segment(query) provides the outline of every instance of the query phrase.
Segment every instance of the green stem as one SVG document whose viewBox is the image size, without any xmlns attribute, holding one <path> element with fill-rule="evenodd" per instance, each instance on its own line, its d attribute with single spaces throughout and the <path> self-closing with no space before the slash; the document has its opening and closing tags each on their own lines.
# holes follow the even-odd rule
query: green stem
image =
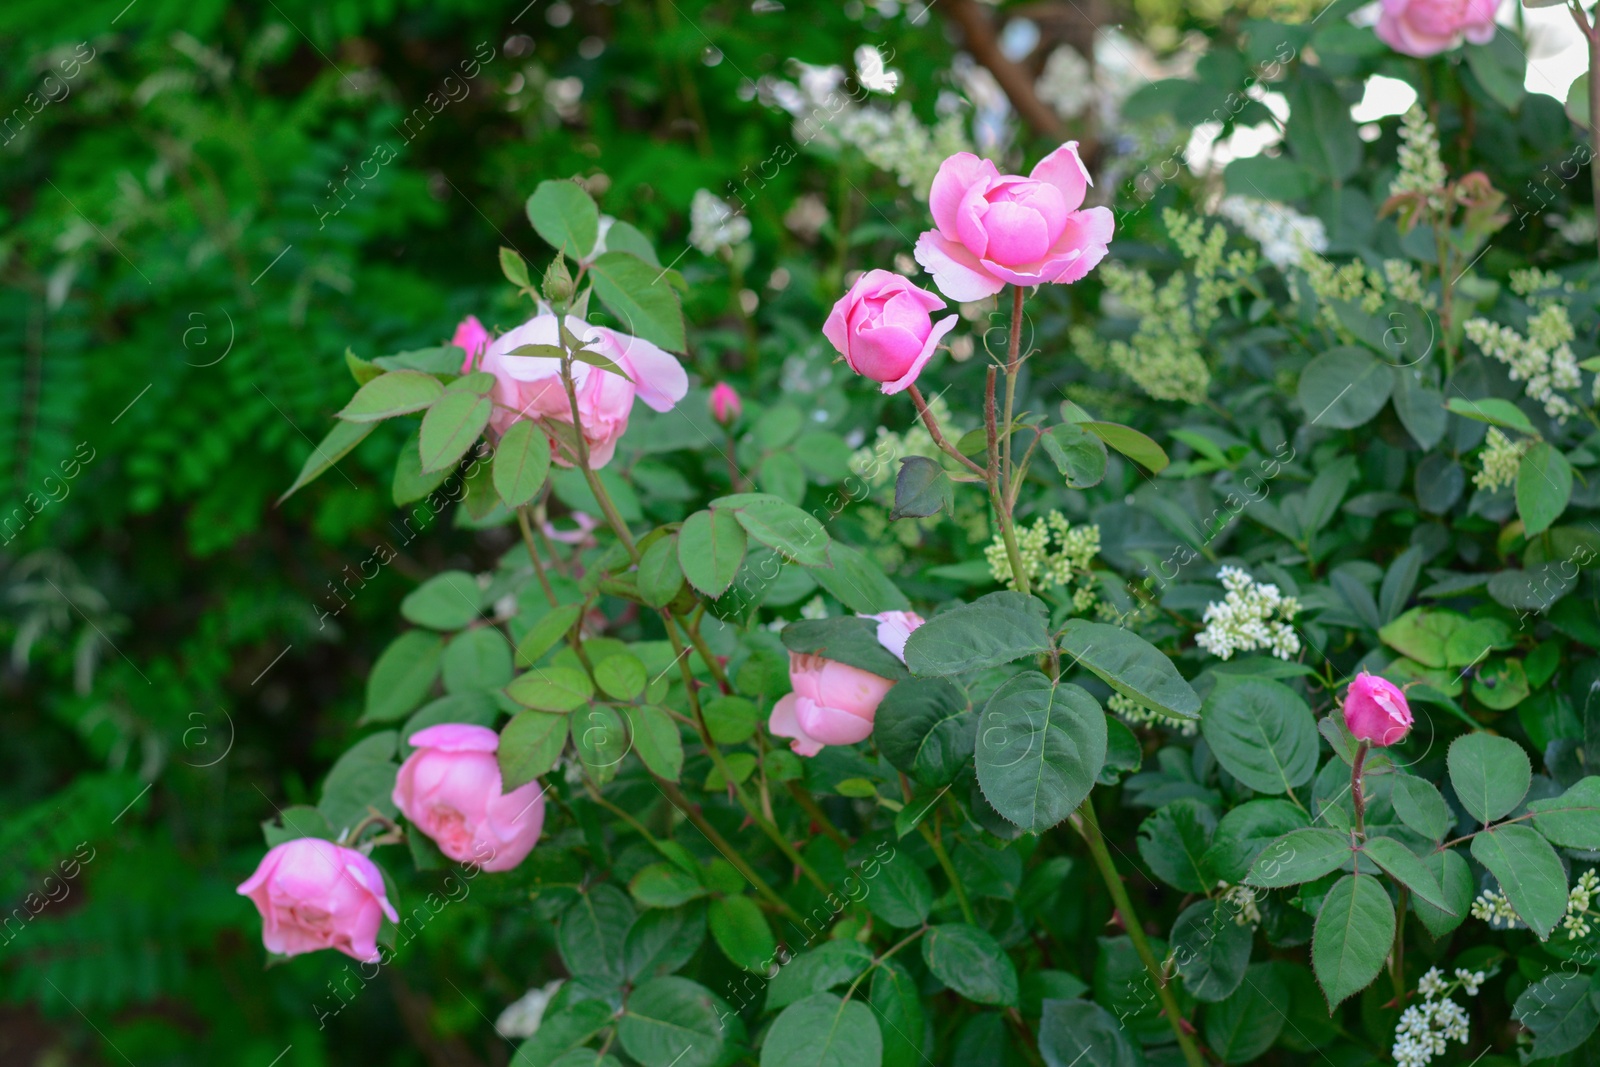
<svg viewBox="0 0 1600 1067">
<path fill-rule="evenodd" d="M 942 835 L 925 823 L 919 823 L 918 828 L 934 853 L 941 868 L 950 882 L 964 919 L 970 925 L 976 925 L 975 916 L 965 890 L 942 843 Z"/>
<path fill-rule="evenodd" d="M 557 598 L 550 583 L 538 553 L 526 504 L 515 509 L 523 541 L 540 585 L 552 608 L 559 606 Z"/>
<path fill-rule="evenodd" d="M 699 620 L 703 617 L 704 603 L 700 603 L 693 619 L 680 615 L 680 624 L 688 637 L 692 646 L 704 662 L 723 693 L 727 694 L 733 691 L 729 679 L 714 655 L 706 644 L 699 630 Z"/>
<path fill-rule="evenodd" d="M 572 356 L 566 350 L 566 343 L 563 337 L 562 379 L 568 395 L 575 441 L 576 460 L 605 518 L 635 564 L 640 561 L 640 553 L 630 532 L 591 465 L 589 449 L 584 435 L 572 371 Z M 596 369 L 594 373 L 610 373 Z"/>
<path fill-rule="evenodd" d="M 1149 944 L 1129 896 L 1107 848 L 1090 798 L 1086 798 L 1079 807 L 1075 825 L 1084 838 L 1096 865 L 1112 897 L 1114 905 L 1155 988 L 1163 1009 L 1189 1067 L 1207 1067 L 1193 1037 L 1185 1028 L 1175 997 Z"/>
<path fill-rule="evenodd" d="M 652 775 L 658 787 L 668 799 L 707 839 L 720 854 L 726 859 L 756 888 L 757 892 L 771 903 L 784 915 L 799 924 L 804 920 L 749 864 L 743 857 L 704 817 L 697 807 L 690 803 L 675 783 Z"/>
<path fill-rule="evenodd" d="M 808 790 L 796 780 L 790 780 L 786 783 L 789 792 L 821 831 L 843 849 L 849 847 L 850 841 L 831 821 Z"/>
<path fill-rule="evenodd" d="M 1011 566 L 1013 582 L 1018 590 L 1026 594 L 1030 592 L 1030 585 L 1000 485 L 1000 465 L 996 419 L 995 384 L 997 369 L 992 365 L 987 368 L 985 413 L 987 441 L 987 467 L 985 473 L 993 508 Z"/>
<path fill-rule="evenodd" d="M 1001 483 L 1005 491 L 1006 511 L 1009 518 L 1013 496 L 1011 491 L 1012 473 L 1012 429 L 1017 381 L 1020 364 L 1020 345 L 1024 292 L 1023 287 L 1012 285 L 1013 302 L 1008 344 L 1008 357 L 1005 372 L 1006 377 L 1004 409 L 1004 437 L 1002 443 Z"/>
<path fill-rule="evenodd" d="M 1358 839 L 1364 839 L 1364 825 L 1365 799 L 1361 780 L 1364 761 L 1369 748 L 1368 742 L 1363 741 L 1359 744 L 1352 763 L 1351 792 L 1355 821 L 1354 833 Z"/>
</svg>

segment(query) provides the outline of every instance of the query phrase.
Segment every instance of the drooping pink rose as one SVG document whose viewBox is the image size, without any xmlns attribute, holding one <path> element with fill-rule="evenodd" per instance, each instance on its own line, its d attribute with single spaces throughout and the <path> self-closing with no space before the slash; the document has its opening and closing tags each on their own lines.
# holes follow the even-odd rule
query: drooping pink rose
<svg viewBox="0 0 1600 1067">
<path fill-rule="evenodd" d="M 291 956 L 331 947 L 364 963 L 379 958 L 376 940 L 383 916 L 398 922 L 398 915 L 387 898 L 381 871 L 364 854 L 322 839 L 306 837 L 284 842 L 269 850 L 251 877 L 238 887 L 237 892 L 250 898 L 263 918 L 263 943 L 270 952 Z"/>
<path fill-rule="evenodd" d="M 916 244 L 916 260 L 933 275 L 940 291 L 952 301 L 973 301 L 998 293 L 1006 283 L 1024 286 L 1078 281 L 1106 255 L 1115 222 L 1108 207 L 1080 208 L 1091 179 L 1077 152 L 1077 142 L 1067 142 L 1039 162 L 1028 177 L 1000 174 L 992 162 L 963 151 L 943 161 L 930 190 L 930 208 L 937 228 L 923 233 Z"/>
<path fill-rule="evenodd" d="M 950 315 L 934 323 L 929 313 L 947 307 L 936 295 L 921 289 L 902 276 L 886 270 L 876 269 L 864 273 L 834 306 L 823 327 L 824 336 L 839 351 L 853 371 L 882 384 L 882 393 L 891 395 L 902 391 L 913 383 L 944 337 L 956 324 L 958 316 Z"/>
<path fill-rule="evenodd" d="M 725 382 L 719 382 L 712 390 L 709 401 L 713 417 L 720 425 L 728 426 L 742 415 L 742 402 L 736 391 Z"/>
<path fill-rule="evenodd" d="M 769 730 L 773 735 L 790 738 L 792 751 L 802 756 L 815 756 L 824 745 L 854 744 L 871 736 L 877 707 L 894 682 L 877 674 L 815 655 L 790 652 L 790 677 L 793 691 L 776 702 L 769 719 Z M 924 620 L 912 612 L 893 611 L 864 617 L 878 622 L 876 635 L 880 645 L 903 661 L 906 639 Z"/>
<path fill-rule="evenodd" d="M 1396 51 L 1416 57 L 1427 57 L 1458 47 L 1463 37 L 1474 44 L 1488 44 L 1495 35 L 1495 15 L 1500 0 L 1383 0 L 1381 13 L 1374 30 L 1380 40 Z"/>
<path fill-rule="evenodd" d="M 626 378 L 581 361 L 573 363 L 572 371 L 581 421 L 593 468 L 603 467 L 612 458 L 617 441 L 626 430 L 635 395 L 656 411 L 669 411 L 688 391 L 687 375 L 677 358 L 650 342 L 568 316 L 565 327 L 586 346 L 608 357 L 627 374 Z M 555 314 L 541 314 L 489 343 L 478 367 L 494 375 L 492 427 L 500 434 L 521 418 L 538 417 L 572 424 L 571 407 L 560 373 L 560 360 L 554 357 L 518 356 L 511 353 L 526 345 L 559 345 L 559 330 Z M 557 462 L 569 466 L 571 461 L 557 454 Z"/>
<path fill-rule="evenodd" d="M 878 622 L 876 634 L 879 644 L 905 663 L 904 649 L 911 633 L 926 621 L 913 612 L 897 611 L 890 611 L 878 614 L 865 616 Z"/>
<path fill-rule="evenodd" d="M 475 316 L 470 315 L 458 325 L 452 339 L 451 344 L 463 350 L 465 354 L 461 370 L 462 375 L 472 373 L 474 364 L 478 356 L 487 348 L 491 341 L 490 334 Z"/>
<path fill-rule="evenodd" d="M 1385 747 L 1399 742 L 1405 738 L 1414 721 L 1403 691 L 1386 679 L 1362 671 L 1348 687 L 1343 706 L 1344 721 L 1354 737 L 1378 747 Z"/>
<path fill-rule="evenodd" d="M 541 833 L 545 811 L 542 787 L 534 781 L 505 794 L 496 754 L 500 736 L 486 727 L 463 724 L 438 724 L 414 733 L 408 740 L 417 750 L 400 766 L 392 800 L 417 829 L 429 836 L 449 859 L 479 865 L 484 871 L 505 871 L 514 868 L 530 853 Z"/>
</svg>

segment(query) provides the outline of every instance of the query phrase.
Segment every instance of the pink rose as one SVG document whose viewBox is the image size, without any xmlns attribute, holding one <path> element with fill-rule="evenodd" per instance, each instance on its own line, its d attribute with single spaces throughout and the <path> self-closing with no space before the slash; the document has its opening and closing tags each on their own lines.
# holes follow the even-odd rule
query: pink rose
<svg viewBox="0 0 1600 1067">
<path fill-rule="evenodd" d="M 769 718 L 769 731 L 776 736 L 791 738 L 791 750 L 802 756 L 815 756 L 823 746 L 854 744 L 871 736 L 877 707 L 894 682 L 877 674 L 815 655 L 790 652 L 790 674 L 793 691 L 778 700 Z M 876 638 L 885 649 L 903 660 L 906 639 L 924 621 L 914 613 L 894 611 L 864 617 L 878 622 Z"/>
<path fill-rule="evenodd" d="M 376 938 L 383 916 L 398 922 L 398 915 L 386 896 L 384 881 L 378 868 L 364 854 L 319 838 L 304 837 L 282 843 L 269 850 L 252 876 L 236 890 L 251 899 L 263 918 L 263 943 L 270 952 L 291 956 L 331 947 L 362 962 L 379 959 Z"/>
<path fill-rule="evenodd" d="M 1345 696 L 1343 711 L 1346 724 L 1355 739 L 1380 747 L 1391 745 L 1403 740 L 1413 724 L 1413 717 L 1403 691 L 1384 678 L 1362 671 L 1351 683 Z"/>
<path fill-rule="evenodd" d="M 882 384 L 883 394 L 900 393 L 914 382 L 944 336 L 955 326 L 958 317 L 952 314 L 934 323 L 929 314 L 946 306 L 942 300 L 895 273 L 878 269 L 866 272 L 834 306 L 822 328 L 825 336 L 855 372 Z"/>
<path fill-rule="evenodd" d="M 719 382 L 712 390 L 709 401 L 713 417 L 720 425 L 728 426 L 742 415 L 742 403 L 736 391 L 725 382 Z"/>
<path fill-rule="evenodd" d="M 462 724 L 440 724 L 421 730 L 408 739 L 417 750 L 400 767 L 392 800 L 417 829 L 432 838 L 446 856 L 461 863 L 477 863 L 483 870 L 495 872 L 513 869 L 526 857 L 540 837 L 545 811 L 542 787 L 535 781 L 504 794 L 496 753 L 500 736 L 486 727 Z"/>
<path fill-rule="evenodd" d="M 1068 142 L 1040 161 L 1029 176 L 1001 175 L 992 163 L 969 153 L 958 153 L 943 161 L 930 190 L 930 208 L 937 228 L 923 233 L 916 244 L 916 260 L 933 275 L 940 291 L 952 301 L 973 301 L 998 293 L 1006 283 L 1024 286 L 1078 281 L 1106 255 L 1115 220 L 1108 207 L 1079 210 L 1091 180 L 1078 155 L 1076 142 Z"/>
<path fill-rule="evenodd" d="M 451 344 L 463 350 L 465 355 L 461 371 L 463 375 L 472 373 L 475 360 L 490 344 L 491 338 L 488 332 L 476 317 L 469 315 L 456 328 Z"/>
<path fill-rule="evenodd" d="M 1416 57 L 1427 57 L 1457 47 L 1463 38 L 1475 44 L 1488 44 L 1495 35 L 1495 14 L 1500 0 L 1383 0 L 1381 14 L 1374 30 L 1380 40 L 1396 51 Z"/>
<path fill-rule="evenodd" d="M 574 362 L 572 370 L 579 413 L 593 468 L 602 467 L 612 459 L 617 441 L 626 430 L 635 395 L 656 411 L 669 411 L 688 391 L 687 375 L 676 357 L 647 341 L 606 328 L 592 326 L 570 315 L 564 322 L 568 330 L 587 346 L 611 359 L 626 373 L 626 378 L 583 362 Z M 557 358 L 513 355 L 514 350 L 529 345 L 558 345 L 559 333 L 555 314 L 541 314 L 489 343 L 479 368 L 494 375 L 492 427 L 500 434 L 521 418 L 542 418 L 572 424 L 571 409 Z M 557 462 L 570 466 L 570 461 L 557 455 Z"/>
</svg>

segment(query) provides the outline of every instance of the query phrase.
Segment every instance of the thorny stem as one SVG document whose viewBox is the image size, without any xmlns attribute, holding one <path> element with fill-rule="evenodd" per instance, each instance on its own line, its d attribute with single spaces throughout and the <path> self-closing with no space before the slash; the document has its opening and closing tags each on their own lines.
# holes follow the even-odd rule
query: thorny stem
<svg viewBox="0 0 1600 1067">
<path fill-rule="evenodd" d="M 1002 459 L 1001 474 L 1002 484 L 1006 491 L 1006 512 L 1009 519 L 1013 496 L 1011 489 L 1012 474 L 1011 449 L 1015 394 L 1020 363 L 1020 350 L 1022 315 L 1024 292 L 1023 287 L 1012 285 L 1013 303 L 1008 342 L 1004 412 L 1004 437 L 1002 441 Z"/>
<path fill-rule="evenodd" d="M 992 365 L 987 368 L 985 413 L 986 419 L 988 467 L 985 472 L 992 504 L 1011 566 L 1013 580 L 1018 590 L 1025 594 L 1030 592 L 1028 576 L 1025 571 L 1008 510 L 1001 490 L 999 473 L 1000 465 L 996 424 L 995 387 L 997 369 Z"/>
<path fill-rule="evenodd" d="M 1352 764 L 1351 793 L 1355 817 L 1354 834 L 1363 840 L 1365 835 L 1364 827 L 1365 800 L 1361 780 L 1364 761 L 1369 748 L 1368 742 L 1364 741 L 1359 744 Z"/>
<path fill-rule="evenodd" d="M 842 848 L 848 848 L 850 841 L 832 822 L 808 790 L 796 780 L 791 780 L 786 783 L 789 792 L 821 831 Z"/>
<path fill-rule="evenodd" d="M 935 815 L 935 828 L 931 828 L 924 822 L 919 823 L 918 828 L 934 853 L 941 868 L 950 882 L 964 919 L 970 925 L 976 924 L 970 901 L 944 846 L 938 828 L 939 815 Z"/>
<path fill-rule="evenodd" d="M 914 383 L 909 386 L 909 393 L 918 413 L 928 430 L 933 441 L 937 447 L 979 475 L 986 475 L 985 468 L 976 463 L 949 443 L 940 430 L 921 393 Z"/>
<path fill-rule="evenodd" d="M 607 521 L 635 564 L 640 560 L 640 554 L 633 538 L 591 465 L 588 446 L 583 430 L 572 370 L 572 357 L 563 338 L 562 378 L 569 399 L 575 443 L 576 460 Z"/>
<path fill-rule="evenodd" d="M 1189 1067 L 1206 1067 L 1205 1062 L 1192 1036 L 1185 1028 L 1175 997 L 1153 952 L 1102 836 L 1091 798 L 1085 798 L 1073 823 L 1084 838 L 1093 859 L 1112 897 L 1114 906 L 1154 986 L 1163 1011 L 1175 1035 Z"/>
<path fill-rule="evenodd" d="M 870 976 L 874 970 L 905 947 L 920 938 L 928 931 L 929 927 L 925 924 L 874 958 L 867 968 L 851 982 L 843 999 L 848 1001 L 862 982 Z"/>
<path fill-rule="evenodd" d="M 552 608 L 559 607 L 558 600 L 549 581 L 538 553 L 526 504 L 515 509 L 521 534 L 537 578 Z"/>
<path fill-rule="evenodd" d="M 652 775 L 658 787 L 673 805 L 700 830 L 717 851 L 735 867 L 756 889 L 759 893 L 787 917 L 798 923 L 802 921 L 801 917 L 749 864 L 743 857 L 705 818 L 698 808 L 687 799 L 675 783 Z"/>
<path fill-rule="evenodd" d="M 705 643 L 699 629 L 699 619 L 703 616 L 704 606 L 702 602 L 693 620 L 680 616 L 680 624 L 689 638 L 690 642 L 708 668 L 723 694 L 732 693 L 732 687 L 726 674 L 715 656 Z"/>
<path fill-rule="evenodd" d="M 1572 0 L 1567 7 L 1588 45 L 1589 67 L 1588 96 L 1589 110 L 1588 132 L 1591 138 L 1591 149 L 1595 156 L 1590 160 L 1593 195 L 1597 216 L 1600 217 L 1600 26 L 1590 20 L 1578 0 Z M 1600 232 L 1597 232 L 1597 248 L 1600 248 Z"/>
</svg>

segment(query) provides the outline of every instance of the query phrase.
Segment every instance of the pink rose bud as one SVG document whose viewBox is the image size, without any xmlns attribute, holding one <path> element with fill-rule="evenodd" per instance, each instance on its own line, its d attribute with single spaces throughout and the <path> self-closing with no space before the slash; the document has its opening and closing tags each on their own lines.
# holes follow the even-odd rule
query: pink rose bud
<svg viewBox="0 0 1600 1067">
<path fill-rule="evenodd" d="M 919 288 L 900 275 L 879 268 L 864 273 L 832 309 L 823 327 L 823 334 L 840 353 L 854 372 L 881 383 L 883 394 L 898 394 L 913 383 L 943 338 L 956 324 L 958 316 L 950 315 L 934 323 L 929 313 L 947 307 L 937 296 Z"/>
<path fill-rule="evenodd" d="M 432 839 L 449 859 L 478 865 L 485 871 L 507 871 L 521 863 L 539 839 L 546 809 L 541 785 L 534 781 L 504 794 L 497 757 L 499 735 L 486 727 L 463 724 L 440 724 L 421 730 L 408 739 L 417 750 L 400 767 L 392 800 L 416 828 Z"/>
<path fill-rule="evenodd" d="M 304 837 L 282 843 L 269 850 L 252 876 L 236 890 L 251 899 L 263 918 L 263 942 L 268 951 L 288 956 L 332 948 L 365 963 L 379 958 L 376 938 L 383 916 L 397 922 L 399 917 L 387 898 L 380 870 L 364 854 L 319 838 Z"/>
<path fill-rule="evenodd" d="M 791 750 L 802 756 L 815 756 L 824 745 L 855 744 L 871 735 L 877 707 L 894 682 L 873 673 L 816 655 L 790 652 L 790 674 L 793 691 L 777 701 L 769 719 L 769 731 L 776 736 L 791 738 Z M 906 639 L 924 620 L 913 613 L 895 611 L 863 617 L 877 621 L 877 638 L 881 646 L 903 660 Z"/>
<path fill-rule="evenodd" d="M 719 382 L 713 389 L 710 395 L 710 407 L 715 421 L 724 426 L 728 426 L 742 415 L 742 403 L 736 391 L 725 382 Z"/>
<path fill-rule="evenodd" d="M 1376 35 L 1392 49 L 1411 56 L 1428 57 L 1457 47 L 1463 38 L 1475 44 L 1488 44 L 1495 35 L 1495 14 L 1500 0 L 1383 0 L 1381 13 L 1375 28 Z"/>
<path fill-rule="evenodd" d="M 993 163 L 969 153 L 958 153 L 944 160 L 931 186 L 929 206 L 937 228 L 923 233 L 916 244 L 916 260 L 933 275 L 940 291 L 952 301 L 974 301 L 998 293 L 1006 283 L 1023 286 L 1080 281 L 1105 255 L 1115 227 L 1112 212 L 1105 206 L 1079 210 L 1091 180 L 1077 152 L 1077 142 L 1067 142 L 1039 162 L 1028 177 L 1000 174 Z"/>
<path fill-rule="evenodd" d="M 485 351 L 491 342 L 491 336 L 476 317 L 469 315 L 456 328 L 451 344 L 466 352 L 460 373 L 467 374 L 472 373 L 475 361 L 480 354 Z"/>
<path fill-rule="evenodd" d="M 572 367 L 580 420 L 593 468 L 604 467 L 611 459 L 618 441 L 626 430 L 635 395 L 656 411 L 667 412 L 687 393 L 687 375 L 677 358 L 650 342 L 568 316 L 565 327 L 586 346 L 610 358 L 628 377 L 577 360 Z M 499 434 L 524 417 L 572 423 L 571 406 L 556 358 L 511 354 L 527 345 L 559 345 L 559 331 L 555 314 L 541 314 L 489 343 L 479 368 L 494 375 L 492 427 Z M 570 460 L 557 453 L 556 462 L 570 467 Z"/>
<path fill-rule="evenodd" d="M 1346 724 L 1355 739 L 1380 747 L 1392 745 L 1404 739 L 1413 724 L 1413 717 L 1403 691 L 1384 678 L 1362 671 L 1351 683 L 1346 693 L 1343 709 Z"/>
</svg>

